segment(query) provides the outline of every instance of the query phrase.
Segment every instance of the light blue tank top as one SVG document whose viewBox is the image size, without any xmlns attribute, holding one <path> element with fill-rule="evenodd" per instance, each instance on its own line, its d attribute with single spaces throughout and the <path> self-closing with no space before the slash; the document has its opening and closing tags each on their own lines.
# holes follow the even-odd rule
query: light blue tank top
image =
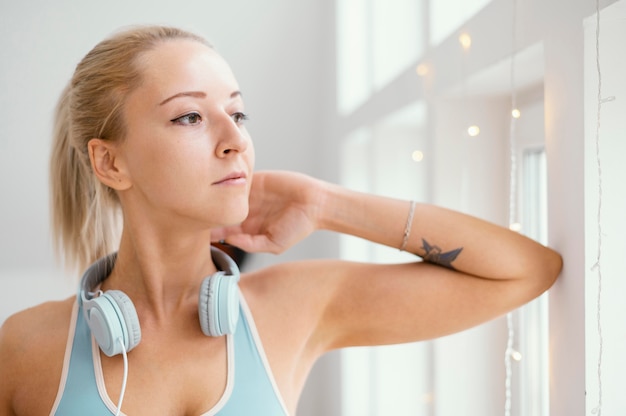
<svg viewBox="0 0 626 416">
<path fill-rule="evenodd" d="M 222 397 L 214 407 L 202 416 L 284 416 L 288 414 L 273 377 L 249 309 L 241 295 L 240 316 L 235 333 L 227 336 L 228 368 L 227 387 Z M 101 369 L 100 356 L 97 345 L 93 340 L 80 306 L 75 304 L 72 314 L 72 323 L 67 345 L 62 376 L 56 400 L 50 414 L 52 416 L 110 416 L 116 413 L 116 406 L 107 395 L 104 385 Z"/>
</svg>

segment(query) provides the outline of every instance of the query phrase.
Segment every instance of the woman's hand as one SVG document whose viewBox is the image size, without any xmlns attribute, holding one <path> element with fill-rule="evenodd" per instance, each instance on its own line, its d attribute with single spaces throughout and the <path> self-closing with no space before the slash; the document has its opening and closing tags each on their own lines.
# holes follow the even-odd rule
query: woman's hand
<svg viewBox="0 0 626 416">
<path fill-rule="evenodd" d="M 323 192 L 321 182 L 303 174 L 283 171 L 254 172 L 249 201 L 250 205 L 248 217 L 241 225 L 220 228 L 212 231 L 212 241 L 222 240 L 247 252 L 264 252 L 279 253 L 283 252 L 303 239 L 317 229 L 317 218 Z"/>
</svg>

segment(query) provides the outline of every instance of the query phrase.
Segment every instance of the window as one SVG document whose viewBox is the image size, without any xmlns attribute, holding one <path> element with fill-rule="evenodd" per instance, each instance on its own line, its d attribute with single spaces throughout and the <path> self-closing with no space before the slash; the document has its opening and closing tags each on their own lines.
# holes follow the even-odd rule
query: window
<svg viewBox="0 0 626 416">
<path fill-rule="evenodd" d="M 518 162 L 517 182 L 520 184 L 517 188 L 517 217 L 522 225 L 521 233 L 545 245 L 548 241 L 548 221 L 547 159 L 544 147 L 544 118 L 543 87 L 539 84 L 522 94 L 522 103 L 518 103 L 521 115 L 516 124 L 516 155 Z M 519 352 L 518 359 L 512 361 L 513 376 L 511 389 L 512 397 L 512 415 L 549 416 L 549 309 L 548 294 L 544 295 L 513 312 L 513 326 L 515 337 L 513 349 Z"/>
<path fill-rule="evenodd" d="M 337 24 L 337 78 L 338 92 L 337 101 L 340 114 L 348 114 L 364 103 L 373 92 L 385 86 L 399 74 L 414 63 L 423 54 L 425 41 L 422 30 L 424 26 L 423 1 L 407 0 L 338 0 L 336 4 Z"/>
<path fill-rule="evenodd" d="M 549 416 L 549 368 L 548 364 L 549 354 L 549 329 L 548 296 L 545 294 L 526 305 L 516 312 L 519 351 L 521 359 L 517 370 L 517 389 L 515 408 L 519 409 L 518 415 Z M 522 178 L 522 233 L 542 243 L 547 245 L 547 171 L 545 150 L 541 149 L 526 149 L 523 153 L 521 174 Z"/>
<path fill-rule="evenodd" d="M 374 126 L 361 128 L 346 139 L 342 148 L 341 175 L 343 185 L 353 189 L 409 199 L 426 200 L 428 193 L 426 187 L 429 155 L 423 130 L 426 118 L 425 104 L 420 102 L 398 111 Z M 426 414 L 433 401 L 430 371 L 432 353 L 430 343 L 416 343 L 395 346 L 368 348 L 364 347 L 342 350 L 342 416 L 381 416 L 389 414 L 390 408 L 397 416 Z M 415 257 L 391 248 L 383 247 L 349 236 L 341 236 L 341 255 L 343 259 L 383 262 L 412 261 Z"/>
<path fill-rule="evenodd" d="M 371 93 L 371 77 L 370 54 L 368 48 L 370 43 L 369 36 L 368 11 L 367 4 L 369 0 L 338 0 L 336 4 L 337 26 L 337 83 L 338 87 L 337 106 L 341 114 L 349 113 L 363 103 Z"/>
<path fill-rule="evenodd" d="M 395 111 L 381 120 L 361 119 L 355 130 L 341 141 L 340 181 L 349 188 L 401 198 L 440 203 L 459 209 L 479 210 L 480 215 L 497 221 L 506 210 L 506 139 L 509 121 L 503 123 L 502 112 L 507 105 L 509 60 L 472 75 L 476 84 L 482 75 L 489 88 L 473 85 L 472 93 L 481 96 L 453 96 L 458 84 L 448 92 L 452 95 L 426 103 L 421 101 Z M 504 390 L 503 362 L 506 331 L 504 320 L 499 320 L 444 339 L 391 347 L 355 348 L 342 351 L 342 415 L 352 416 L 405 415 L 457 415 L 469 408 L 485 414 L 500 414 L 505 397 L 496 393 Z M 340 120 L 360 107 L 380 98 L 389 100 L 376 108 L 397 109 L 402 105 L 376 92 L 387 87 L 400 74 L 413 69 L 426 50 L 442 41 L 488 4 L 489 0 L 459 0 L 429 1 L 337 0 L 337 100 Z M 529 414 L 547 415 L 547 299 L 543 298 L 515 314 L 516 348 L 522 355 L 522 361 L 514 363 L 513 384 L 514 416 Z M 520 196 L 523 206 L 525 233 L 539 240 L 545 231 L 545 155 L 543 151 L 543 103 L 524 113 L 524 128 L 532 120 L 533 131 L 529 135 L 542 140 L 530 146 L 524 141 L 520 183 L 527 187 Z M 342 235 L 340 246 L 343 259 L 383 262 L 410 261 L 407 254 Z M 466 141 L 467 117 L 476 118 L 485 134 Z M 461 167 L 470 164 L 472 172 L 472 177 Z M 470 186 L 481 192 L 462 192 Z M 485 202 L 483 197 L 473 197 L 487 194 L 492 198 Z M 433 175 L 440 178 L 433 186 Z"/>
<path fill-rule="evenodd" d="M 427 48 L 438 44 L 492 0 L 336 0 L 337 42 L 337 107 L 340 114 L 345 115 L 353 111 L 368 100 L 374 92 L 384 87 L 402 72 L 414 65 L 424 53 Z"/>
<path fill-rule="evenodd" d="M 485 6 L 493 0 L 438 0 L 429 2 L 430 33 L 430 43 L 432 47 L 438 44 L 460 27 L 469 19 Z"/>
</svg>

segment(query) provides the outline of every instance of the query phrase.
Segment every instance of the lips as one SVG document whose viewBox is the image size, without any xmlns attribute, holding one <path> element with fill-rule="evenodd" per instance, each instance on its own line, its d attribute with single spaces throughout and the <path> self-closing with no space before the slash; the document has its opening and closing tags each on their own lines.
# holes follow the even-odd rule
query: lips
<svg viewBox="0 0 626 416">
<path fill-rule="evenodd" d="M 213 185 L 228 184 L 244 184 L 246 181 L 247 176 L 245 172 L 239 171 L 241 172 L 233 172 L 213 183 Z"/>
</svg>

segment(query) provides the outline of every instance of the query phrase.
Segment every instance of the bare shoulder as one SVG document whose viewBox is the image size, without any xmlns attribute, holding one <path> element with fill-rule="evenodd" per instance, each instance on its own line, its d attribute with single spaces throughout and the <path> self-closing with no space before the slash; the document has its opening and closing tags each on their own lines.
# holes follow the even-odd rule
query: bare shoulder
<svg viewBox="0 0 626 416">
<path fill-rule="evenodd" d="M 338 275 L 345 274 L 345 270 L 350 264 L 341 260 L 327 259 L 318 260 L 308 260 L 280 263 L 249 273 L 245 273 L 242 277 L 240 285 L 244 294 L 250 303 L 257 303 L 261 304 L 255 309 L 264 309 L 268 307 L 280 307 L 284 310 L 287 305 L 296 304 L 299 310 L 306 307 L 316 307 L 321 302 L 328 298 L 328 291 L 334 291 Z"/>
<path fill-rule="evenodd" d="M 360 266 L 355 263 L 332 259 L 318 259 L 281 263 L 243 275 L 240 284 L 242 292 L 253 314 L 260 333 L 272 334 L 283 341 L 286 336 L 291 337 L 291 345 L 302 350 L 304 342 L 312 355 L 325 352 L 325 340 L 321 331 L 326 321 L 330 303 L 334 301 L 343 289 L 344 277 L 355 274 Z M 285 328 L 289 328 L 289 334 L 285 335 Z"/>
<path fill-rule="evenodd" d="M 368 276 L 375 276 L 392 271 L 396 268 L 405 268 L 406 264 L 391 265 L 387 264 L 377 264 L 335 259 L 313 259 L 307 260 L 280 263 L 252 272 L 243 274 L 240 285 L 246 298 L 254 298 L 265 304 L 269 300 L 278 301 L 282 304 L 296 304 L 299 310 L 307 305 L 314 306 L 323 306 L 336 296 L 341 296 L 346 287 L 357 284 Z"/>
<path fill-rule="evenodd" d="M 67 333 L 69 322 L 71 318 L 71 312 L 75 298 L 72 297 L 61 301 L 53 301 L 44 303 L 18 312 L 11 316 L 4 322 L 0 331 L 0 339 L 1 345 L 8 347 L 17 347 L 21 350 L 27 350 L 33 347 L 33 341 L 41 337 L 52 337 L 60 331 Z"/>
<path fill-rule="evenodd" d="M 10 404 L 11 409 L 22 409 L 25 403 L 31 411 L 43 409 L 39 405 L 51 406 L 62 371 L 63 360 L 74 298 L 74 297 L 61 301 L 47 302 L 19 312 L 9 317 L 0 328 L 0 406 L 0 410 L 13 414 L 21 414 L 14 410 L 5 410 Z M 34 401 L 32 397 L 39 397 Z"/>
</svg>

